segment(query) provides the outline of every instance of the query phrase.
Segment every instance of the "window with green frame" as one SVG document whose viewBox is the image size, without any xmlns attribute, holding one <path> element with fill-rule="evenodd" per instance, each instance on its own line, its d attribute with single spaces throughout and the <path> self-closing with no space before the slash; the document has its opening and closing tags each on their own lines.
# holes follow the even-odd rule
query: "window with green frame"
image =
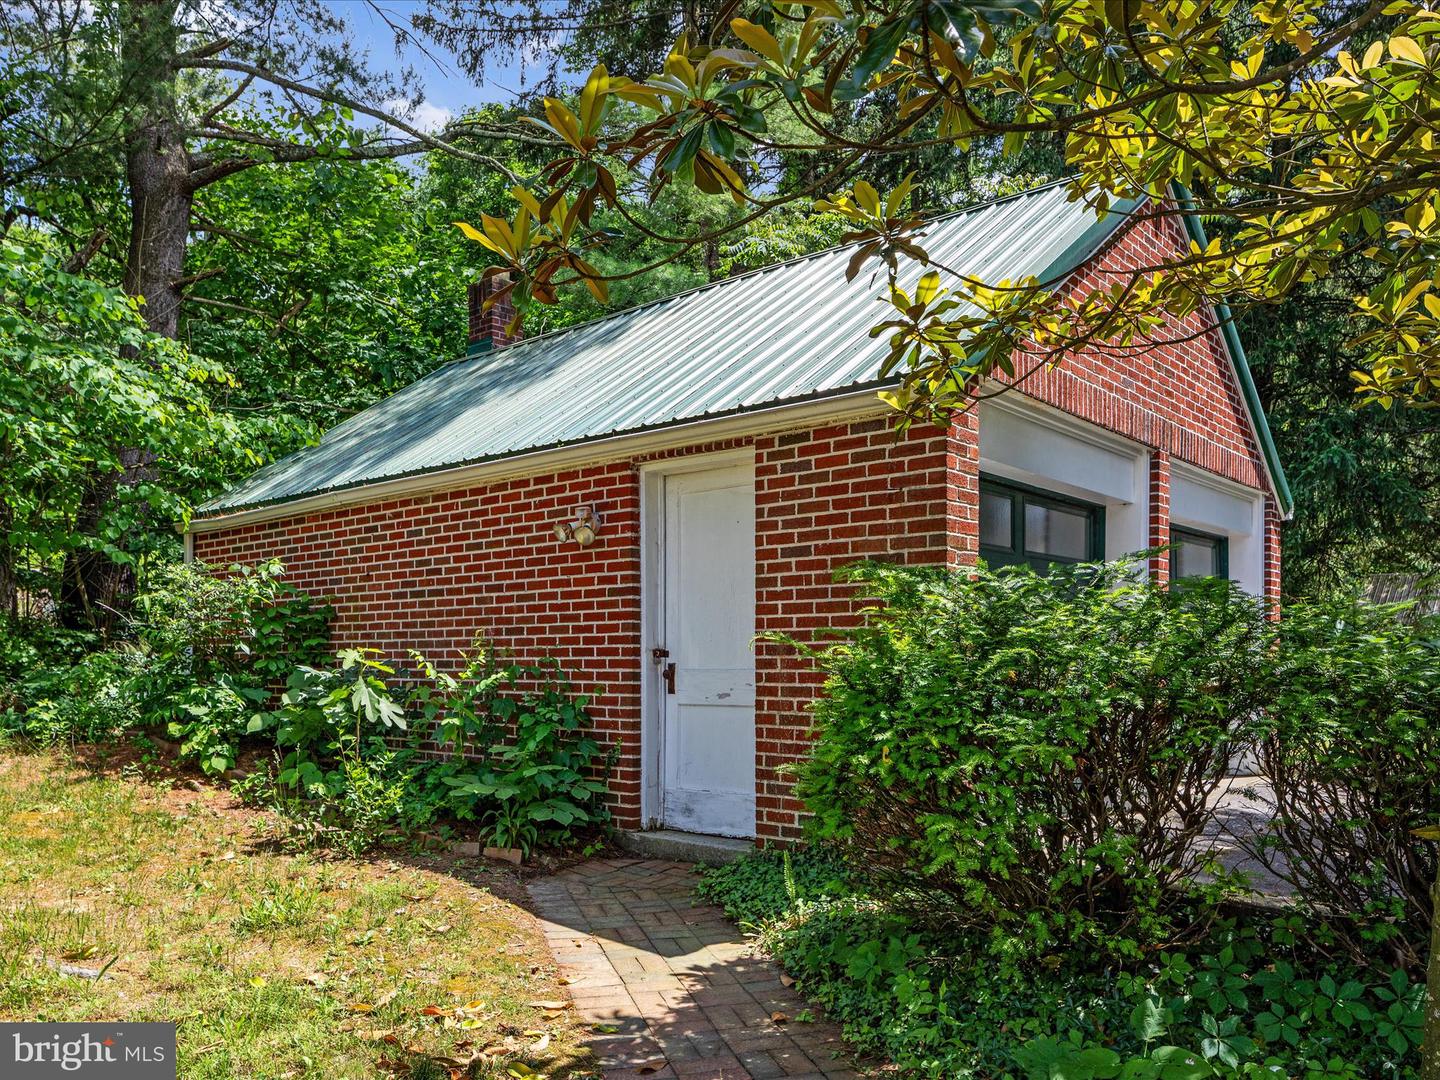
<svg viewBox="0 0 1440 1080">
<path fill-rule="evenodd" d="M 1100 560 L 1104 551 L 1104 507 L 1016 483 L 982 477 L 980 485 L 980 556 L 992 567 L 1025 563 L 1042 573 L 1052 565 Z"/>
<path fill-rule="evenodd" d="M 1206 577 L 1228 578 L 1228 538 L 1184 527 L 1172 527 L 1170 539 L 1171 579 Z"/>
</svg>

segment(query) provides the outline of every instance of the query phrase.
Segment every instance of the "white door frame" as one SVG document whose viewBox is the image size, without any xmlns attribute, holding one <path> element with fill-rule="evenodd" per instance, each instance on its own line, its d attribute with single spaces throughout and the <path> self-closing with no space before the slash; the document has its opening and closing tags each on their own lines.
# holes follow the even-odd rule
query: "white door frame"
<svg viewBox="0 0 1440 1080">
<path fill-rule="evenodd" d="M 641 820 L 643 829 L 654 829 L 660 826 L 661 800 L 661 763 L 663 722 L 659 667 L 652 661 L 651 649 L 657 645 L 664 625 L 664 479 L 670 475 L 755 464 L 755 453 L 751 447 L 661 460 L 640 464 L 640 521 L 641 625 L 640 646 L 641 684 Z"/>
</svg>

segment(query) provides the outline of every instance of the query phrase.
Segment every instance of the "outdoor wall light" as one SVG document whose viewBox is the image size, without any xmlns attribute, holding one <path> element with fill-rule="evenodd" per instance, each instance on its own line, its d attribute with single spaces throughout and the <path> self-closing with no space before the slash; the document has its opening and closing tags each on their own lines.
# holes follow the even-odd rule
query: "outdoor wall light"
<svg viewBox="0 0 1440 1080">
<path fill-rule="evenodd" d="M 599 514 L 590 505 L 578 508 L 575 521 L 571 523 L 558 523 L 552 527 L 557 541 L 563 542 L 568 539 L 572 539 L 582 548 L 590 546 L 598 535 L 600 520 Z"/>
</svg>

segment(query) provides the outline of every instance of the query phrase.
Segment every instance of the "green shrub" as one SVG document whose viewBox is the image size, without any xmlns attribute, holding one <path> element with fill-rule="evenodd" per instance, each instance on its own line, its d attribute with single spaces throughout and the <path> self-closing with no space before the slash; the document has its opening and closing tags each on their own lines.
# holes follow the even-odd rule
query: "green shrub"
<svg viewBox="0 0 1440 1080">
<path fill-rule="evenodd" d="M 774 908 L 785 895 L 788 905 L 761 925 L 761 942 L 858 1046 L 895 1062 L 901 1074 L 961 1080 L 1046 1077 L 1304 1077 L 1320 1080 L 1373 1080 L 1414 1076 L 1424 987 L 1401 972 L 1358 965 L 1334 958 L 1334 940 L 1303 917 L 1248 910 L 1219 920 L 1193 944 L 1156 949 L 1140 964 L 1121 968 L 1088 950 L 1070 949 L 1024 973 L 992 962 L 983 930 L 937 932 L 917 924 L 875 897 L 834 895 L 816 903 L 776 883 L 778 859 L 761 853 L 704 875 L 702 894 L 730 910 L 753 904 L 762 881 L 765 905 Z M 795 857 L 795 878 L 807 877 L 803 853 Z"/>
<path fill-rule="evenodd" d="M 136 635 L 139 651 L 129 689 L 146 726 L 163 727 L 167 735 L 180 743 L 182 754 L 213 774 L 232 768 L 251 717 L 264 707 L 295 666 L 321 663 L 327 658 L 328 626 L 333 610 L 283 582 L 281 565 L 274 561 L 254 567 L 236 566 L 223 576 L 201 563 L 179 564 L 157 569 L 136 601 Z"/>
<path fill-rule="evenodd" d="M 249 800 L 267 804 L 277 813 L 284 841 L 301 846 L 333 849 L 356 855 L 386 839 L 402 836 L 429 823 L 436 809 L 416 798 L 421 761 L 402 705 L 396 702 L 384 679 L 394 671 L 375 659 L 372 650 L 342 650 L 336 668 L 295 667 L 277 709 L 253 714 L 247 725 L 247 735 L 267 734 L 277 749 L 278 762 L 273 772 L 248 778 L 242 789 Z"/>
<path fill-rule="evenodd" d="M 338 669 L 296 668 L 277 709 L 252 716 L 247 731 L 269 736 L 282 754 L 271 777 L 247 782 L 247 796 L 278 811 L 288 840 L 356 852 L 386 838 L 408 834 L 431 824 L 442 812 L 479 822 L 495 844 L 529 850 L 538 845 L 565 845 L 608 821 L 603 772 L 609 761 L 588 733 L 587 696 L 575 694 L 554 660 L 535 665 L 500 663 L 492 652 L 477 645 L 458 674 L 443 673 L 417 655 L 418 675 L 402 682 L 367 650 L 344 650 Z M 450 750 L 447 759 L 436 758 L 435 749 Z"/>
<path fill-rule="evenodd" d="M 151 572 L 135 602 L 135 637 L 149 655 L 194 683 L 208 681 L 220 673 L 245 673 L 261 686 L 283 681 L 295 665 L 320 662 L 326 659 L 329 639 L 328 626 L 333 609 L 283 581 L 283 565 L 276 559 L 254 566 L 234 565 L 224 575 L 202 562 L 164 565 Z"/>
<path fill-rule="evenodd" d="M 283 582 L 278 561 L 254 567 L 234 567 L 224 576 L 201 563 L 162 565 L 149 573 L 129 623 L 130 639 L 96 652 L 93 638 L 34 626 L 9 629 L 2 720 L 6 727 L 35 740 L 97 742 L 132 727 L 158 730 L 179 743 L 182 755 L 214 774 L 232 768 L 248 723 L 295 665 L 324 661 L 331 609 Z"/>
<path fill-rule="evenodd" d="M 576 693 L 554 660 L 532 665 L 496 662 L 488 651 L 476 650 L 469 671 L 483 674 L 459 700 L 451 690 L 436 730 L 437 740 L 455 750 L 448 769 L 435 775 L 449 789 L 444 802 L 461 820 L 478 820 L 496 845 L 528 851 L 536 845 L 563 845 L 572 842 L 581 831 L 603 826 L 609 821 L 604 774 L 613 763 L 590 734 L 589 696 Z M 474 738 L 479 733 L 491 741 L 478 762 L 460 755 L 476 750 Z"/>
<path fill-rule="evenodd" d="M 23 676 L 18 685 L 12 684 L 14 694 L 8 707 L 0 713 L 0 728 L 43 745 L 104 742 L 144 721 L 129 685 L 134 671 L 133 657 L 122 651 L 102 651 L 58 658 L 46 657 Z"/>
<path fill-rule="evenodd" d="M 853 876 L 839 858 L 823 849 L 811 848 L 795 852 L 764 849 L 728 864 L 707 868 L 702 874 L 696 893 L 702 898 L 720 905 L 728 917 L 744 926 L 756 926 L 779 918 L 794 908 L 799 901 L 812 902 L 851 896 L 855 891 Z"/>
<path fill-rule="evenodd" d="M 1275 818 L 1255 853 L 1292 887 L 1316 918 L 1325 919 L 1358 960 L 1379 955 L 1412 971 L 1421 970 L 1429 942 L 1437 847 L 1412 835 L 1414 829 L 1440 824 L 1440 618 L 1405 621 L 1395 609 L 1356 602 L 1309 602 L 1288 607 L 1278 629 L 1271 728 L 1259 747 L 1260 770 L 1274 795 Z"/>
<path fill-rule="evenodd" d="M 891 904 L 930 926 L 982 932 L 992 954 L 1017 962 L 1076 945 L 1135 962 L 1148 947 L 1201 933 L 1227 881 L 1198 842 L 1212 822 L 1211 798 L 1254 724 L 1272 632 L 1260 604 L 1217 581 L 1171 591 L 1140 582 L 1125 564 L 1064 568 L 1044 578 L 1022 567 L 954 574 L 866 564 L 848 574 L 877 600 L 863 625 L 813 654 L 828 679 L 815 709 L 815 752 L 799 769 L 798 792 L 812 814 L 812 836 L 840 851 Z M 1213 885 L 1196 885 L 1206 871 Z"/>
</svg>

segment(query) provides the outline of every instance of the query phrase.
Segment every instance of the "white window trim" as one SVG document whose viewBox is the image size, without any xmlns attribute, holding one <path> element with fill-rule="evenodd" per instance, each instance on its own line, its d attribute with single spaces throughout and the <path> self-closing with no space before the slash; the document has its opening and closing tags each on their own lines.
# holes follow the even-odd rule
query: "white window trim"
<svg viewBox="0 0 1440 1080">
<path fill-rule="evenodd" d="M 1230 578 L 1252 595 L 1263 596 L 1265 580 L 1265 536 L 1264 523 L 1265 493 L 1184 462 L 1171 460 L 1171 525 L 1226 537 Z M 1244 529 L 1238 529 L 1200 513 L 1196 507 L 1184 505 L 1177 496 L 1176 480 L 1207 489 L 1223 497 L 1244 502 L 1248 507 L 1248 523 Z"/>
<path fill-rule="evenodd" d="M 1010 480 L 1102 506 L 1105 511 L 1105 559 L 1113 560 L 1149 547 L 1149 448 L 1101 428 L 1073 415 L 1015 393 L 988 398 L 980 406 L 980 471 L 1003 480 Z M 1126 474 L 1118 486 L 1124 493 L 1104 492 L 1035 469 L 1019 467 L 1010 462 L 986 455 L 986 414 L 997 412 L 1123 459 Z"/>
</svg>

